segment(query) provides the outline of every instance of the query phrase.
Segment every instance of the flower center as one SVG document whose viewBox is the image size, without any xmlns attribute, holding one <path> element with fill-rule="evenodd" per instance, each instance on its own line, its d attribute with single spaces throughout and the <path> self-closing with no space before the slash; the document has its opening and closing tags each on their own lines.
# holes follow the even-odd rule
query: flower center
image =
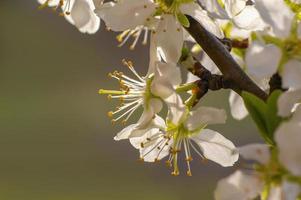
<svg viewBox="0 0 301 200">
<path fill-rule="evenodd" d="M 301 60 L 301 40 L 297 39 L 288 39 L 284 41 L 283 49 L 283 53 L 287 56 L 288 59 L 296 59 Z"/>
<path fill-rule="evenodd" d="M 120 90 L 110 90 L 100 89 L 98 93 L 108 95 L 108 99 L 120 99 L 120 105 L 116 107 L 116 111 L 108 111 L 108 115 L 112 120 L 113 123 L 123 118 L 125 118 L 121 121 L 124 125 L 132 114 L 142 105 L 148 102 L 151 97 L 150 90 L 150 78 L 145 79 L 138 74 L 134 68 L 132 62 L 130 61 L 123 60 L 123 64 L 128 67 L 133 74 L 137 79 L 132 78 L 125 75 L 121 72 L 115 71 L 109 74 L 109 77 L 117 79 L 120 85 Z"/>
<path fill-rule="evenodd" d="M 194 0 L 155 0 L 159 6 L 159 9 L 165 13 L 174 14 L 178 13 L 179 12 L 179 8 L 181 4 L 194 2 Z"/>
</svg>

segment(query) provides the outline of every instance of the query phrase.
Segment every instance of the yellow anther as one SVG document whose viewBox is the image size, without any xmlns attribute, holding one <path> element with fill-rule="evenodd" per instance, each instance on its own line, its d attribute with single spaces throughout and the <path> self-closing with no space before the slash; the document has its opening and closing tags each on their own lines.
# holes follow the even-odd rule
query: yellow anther
<svg viewBox="0 0 301 200">
<path fill-rule="evenodd" d="M 112 125 L 115 125 L 116 121 L 117 120 L 113 119 L 111 121 Z"/>
<path fill-rule="evenodd" d="M 166 139 L 170 139 L 170 136 L 164 135 L 163 138 Z"/>
<path fill-rule="evenodd" d="M 132 61 L 126 61 L 124 58 L 122 61 L 123 65 L 128 66 L 126 67 L 132 68 L 133 66 L 133 65 Z"/>
<path fill-rule="evenodd" d="M 166 161 L 165 163 L 167 167 L 172 167 L 172 165 L 170 161 Z"/>
<path fill-rule="evenodd" d="M 130 50 L 134 50 L 135 49 L 135 45 L 131 45 L 129 48 Z"/>
<path fill-rule="evenodd" d="M 192 176 L 192 173 L 189 169 L 186 174 L 188 175 L 186 176 Z"/>
<path fill-rule="evenodd" d="M 124 97 L 119 97 L 120 103 L 121 101 L 121 105 L 122 107 L 122 103 L 124 102 Z"/>
<path fill-rule="evenodd" d="M 129 34 L 128 33 L 131 31 L 129 30 L 125 30 L 127 31 L 123 31 L 121 34 L 117 35 L 116 39 L 117 39 L 118 42 L 122 42 L 125 36 Z"/>
<path fill-rule="evenodd" d="M 46 7 L 48 7 L 49 3 L 50 0 L 47 0 L 37 8 L 40 10 L 43 9 Z"/>
<path fill-rule="evenodd" d="M 187 162 L 190 162 L 194 159 L 190 156 L 185 159 Z"/>
<path fill-rule="evenodd" d="M 179 171 L 178 170 L 174 170 L 171 174 L 171 175 L 176 176 L 180 175 L 179 174 Z"/>
<path fill-rule="evenodd" d="M 112 98 L 112 95 L 108 95 L 107 98 L 109 100 L 113 99 Z"/>
<path fill-rule="evenodd" d="M 110 110 L 107 114 L 107 116 L 111 118 L 112 116 L 113 118 L 113 112 L 111 111 Z"/>
<path fill-rule="evenodd" d="M 128 120 L 122 120 L 121 124 L 124 125 L 126 125 L 127 121 Z"/>
</svg>

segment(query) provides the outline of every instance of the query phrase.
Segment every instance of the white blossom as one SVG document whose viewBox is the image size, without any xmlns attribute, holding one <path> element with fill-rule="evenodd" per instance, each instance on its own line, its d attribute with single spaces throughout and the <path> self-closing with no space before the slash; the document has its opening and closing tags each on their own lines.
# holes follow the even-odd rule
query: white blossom
<svg viewBox="0 0 301 200">
<path fill-rule="evenodd" d="M 70 23 L 78 28 L 80 32 L 92 34 L 96 32 L 99 28 L 100 24 L 100 20 L 94 13 L 95 6 L 94 3 L 97 4 L 102 4 L 102 0 L 39 0 L 37 1 L 41 4 L 40 8 L 43 8 L 47 6 L 51 7 L 55 10 L 57 9 L 61 9 L 61 11 L 60 15 L 64 16 L 69 23 L 70 21 Z"/>
<path fill-rule="evenodd" d="M 153 40 L 153 48 L 155 48 L 166 62 L 177 63 L 181 55 L 181 51 L 184 40 L 184 31 L 181 22 L 178 21 L 177 14 L 180 13 L 192 16 L 208 30 L 217 36 L 222 37 L 223 35 L 220 29 L 201 7 L 192 1 L 185 2 L 175 1 L 170 5 L 163 0 L 158 1 L 152 0 L 120 0 L 118 1 L 105 3 L 98 7 L 97 7 L 95 11 L 98 16 L 105 21 L 106 25 L 113 31 L 124 31 L 119 37 L 120 41 L 126 41 L 130 36 L 134 35 L 135 39 L 131 47 L 134 48 L 141 33 L 144 31 L 144 38 L 146 38 L 149 29 L 154 36 L 150 38 Z M 160 9 L 160 15 L 155 13 Z"/>
<path fill-rule="evenodd" d="M 187 165 L 187 175 L 191 176 L 190 162 L 192 161 L 191 148 L 203 159 L 209 159 L 225 167 L 231 166 L 238 160 L 238 155 L 232 142 L 227 139 L 217 132 L 206 128 L 205 127 L 210 124 L 221 123 L 225 123 L 225 112 L 222 110 L 206 107 L 199 107 L 189 112 L 186 107 L 182 103 L 181 99 L 178 95 L 174 94 L 165 100 L 168 102 L 169 110 L 168 115 L 164 129 L 157 130 L 150 129 L 147 134 L 139 137 L 132 137 L 130 140 L 134 147 L 138 148 L 140 151 L 140 155 L 141 159 L 147 162 L 155 162 L 169 155 L 168 159 L 166 162 L 168 166 L 173 166 L 173 175 L 178 175 L 180 171 L 179 172 L 178 162 L 181 150 L 184 150 L 185 158 Z"/>
<path fill-rule="evenodd" d="M 257 164 L 251 169 L 239 170 L 227 177 L 219 181 L 215 193 L 215 200 L 229 200 L 233 199 L 248 200 L 256 199 L 255 198 L 261 195 L 261 199 L 274 200 L 296 200 L 300 193 L 301 189 L 297 182 L 291 180 L 282 168 L 282 165 L 286 166 L 287 160 L 281 159 L 281 155 L 291 157 L 291 162 L 294 163 L 295 168 L 300 157 L 289 156 L 290 154 L 297 155 L 296 151 L 299 146 L 283 138 L 277 139 L 278 135 L 275 139 L 281 141 L 279 148 L 280 163 L 271 155 L 269 146 L 262 144 L 252 144 L 244 146 L 239 149 L 241 156 L 245 159 L 257 162 Z M 289 171 L 296 175 L 300 175 L 293 172 L 293 171 Z M 293 138 L 298 141 L 301 138 Z M 280 135 L 282 132 L 280 128 Z M 293 147 L 288 148 L 289 146 Z M 291 133 L 285 132 L 289 134 Z"/>
<path fill-rule="evenodd" d="M 110 90 L 100 89 L 99 93 L 109 95 L 108 98 L 111 99 L 118 99 L 121 101 L 121 105 L 114 111 L 108 112 L 109 117 L 113 117 L 112 122 L 116 122 L 122 119 L 122 123 L 126 123 L 131 116 L 139 107 L 143 107 L 144 111 L 138 123 L 142 127 L 149 123 L 154 116 L 162 109 L 162 103 L 161 99 L 167 98 L 171 93 L 169 90 L 173 91 L 175 87 L 181 83 L 181 77 L 179 69 L 173 64 L 168 64 L 160 62 L 156 62 L 155 74 L 149 74 L 145 77 L 141 77 L 136 71 L 133 66 L 132 62 L 123 60 L 123 62 L 128 68 L 132 72 L 136 79 L 130 77 L 125 75 L 124 73 L 115 71 L 115 72 L 109 74 L 109 76 L 118 80 L 120 84 L 120 90 Z"/>
</svg>

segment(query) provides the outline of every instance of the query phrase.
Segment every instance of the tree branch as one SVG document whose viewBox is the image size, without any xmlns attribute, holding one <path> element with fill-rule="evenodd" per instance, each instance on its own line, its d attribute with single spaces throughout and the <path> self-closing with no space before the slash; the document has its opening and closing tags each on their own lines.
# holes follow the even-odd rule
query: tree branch
<svg viewBox="0 0 301 200">
<path fill-rule="evenodd" d="M 214 62 L 223 74 L 225 79 L 233 81 L 237 85 L 241 91 L 245 91 L 249 92 L 264 100 L 266 100 L 268 96 L 265 92 L 258 87 L 246 74 L 236 62 L 232 57 L 228 50 L 224 46 L 214 35 L 209 32 L 190 16 L 187 16 L 191 25 L 186 29 L 190 34 L 208 55 Z M 240 91 L 235 91 L 239 93 Z"/>
<path fill-rule="evenodd" d="M 197 86 L 199 82 L 202 83 L 206 82 L 207 88 L 207 90 L 211 90 L 213 91 L 223 89 L 231 89 L 239 92 L 239 87 L 231 80 L 225 79 L 224 75 L 219 75 L 213 74 L 205 67 L 195 58 L 191 55 L 187 54 L 185 57 L 181 57 L 180 62 L 178 62 L 182 65 L 189 71 L 194 75 L 201 79 L 197 81 Z"/>
</svg>

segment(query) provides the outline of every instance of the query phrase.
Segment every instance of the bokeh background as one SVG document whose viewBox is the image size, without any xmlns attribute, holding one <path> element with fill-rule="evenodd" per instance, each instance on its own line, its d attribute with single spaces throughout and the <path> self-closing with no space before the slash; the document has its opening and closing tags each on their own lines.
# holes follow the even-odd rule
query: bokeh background
<svg viewBox="0 0 301 200">
<path fill-rule="evenodd" d="M 129 51 L 127 47 L 118 48 L 114 34 L 105 30 L 104 25 L 96 35 L 81 34 L 78 30 L 49 9 L 39 11 L 37 2 L 33 0 L 0 0 L 0 199 L 7 200 L 113 200 L 117 199 L 130 200 L 158 200 L 213 199 L 213 193 L 217 180 L 225 176 L 238 167 L 230 168 L 222 168 L 210 162 L 204 165 L 196 155 L 192 163 L 193 177 L 187 177 L 183 174 L 178 177 L 173 177 L 163 163 L 159 164 L 145 164 L 137 161 L 138 152 L 131 147 L 127 141 L 117 142 L 113 141 L 113 136 L 123 127 L 111 125 L 110 121 L 105 114 L 114 107 L 114 102 L 108 102 L 106 97 L 98 95 L 97 91 L 101 88 L 113 88 L 117 86 L 115 82 L 107 77 L 107 73 L 116 69 L 125 69 L 121 63 L 122 57 L 133 61 L 138 71 L 142 74 L 146 72 L 148 60 L 147 48 L 140 45 L 133 51 Z M 255 128 L 248 119 L 238 122 L 229 117 L 227 124 L 211 127 L 222 132 L 225 136 L 233 140 L 237 146 L 252 142 L 260 141 Z M 209 94 L 204 100 L 204 104 L 228 108 L 228 90 Z"/>
</svg>

